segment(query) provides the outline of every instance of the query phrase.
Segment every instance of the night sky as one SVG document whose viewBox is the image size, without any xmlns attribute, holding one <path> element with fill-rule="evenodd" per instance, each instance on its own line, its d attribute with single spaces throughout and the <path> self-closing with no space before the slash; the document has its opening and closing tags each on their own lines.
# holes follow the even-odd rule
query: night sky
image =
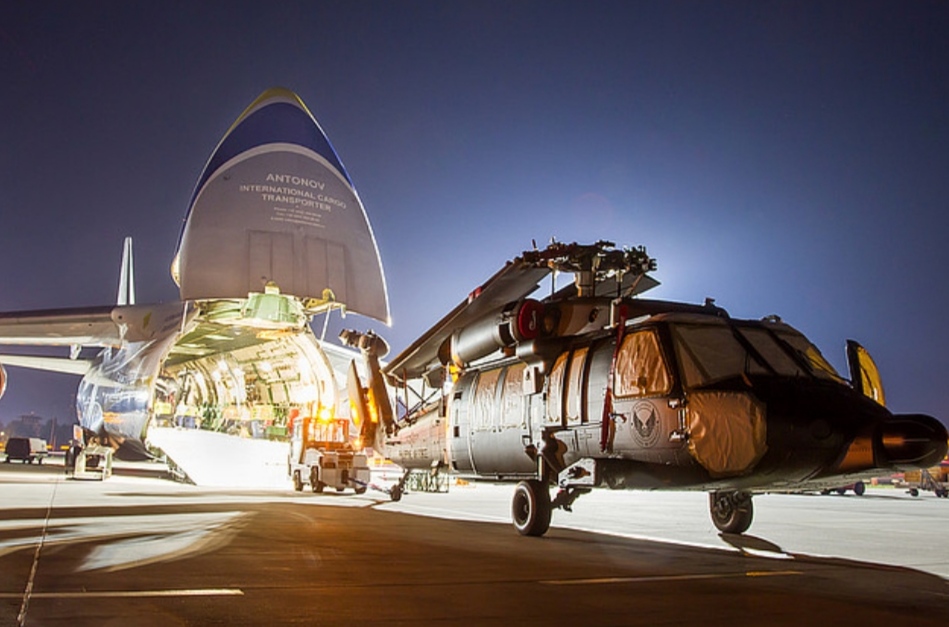
<svg viewBox="0 0 949 627">
<path fill-rule="evenodd" d="M 393 327 L 376 326 L 398 353 L 512 256 L 551 240 L 645 245 L 658 262 L 656 297 L 699 302 L 710 296 L 737 318 L 777 314 L 810 337 L 845 375 L 844 341 L 857 338 L 878 360 L 891 410 L 949 417 L 947 333 L 949 246 L 949 2 L 617 2 L 545 1 L 67 2 L 4 0 L 0 13 L 0 311 L 110 304 L 115 300 L 123 236 L 134 238 L 139 303 L 177 300 L 169 268 L 193 186 L 213 148 L 244 108 L 269 86 L 296 90 L 322 125 L 357 187 L 374 229 L 388 282 Z M 28 412 L 73 421 L 76 378 L 9 368 L 9 389 L 0 403 L 0 422 Z M 346 326 L 371 326 L 353 315 Z"/>
</svg>

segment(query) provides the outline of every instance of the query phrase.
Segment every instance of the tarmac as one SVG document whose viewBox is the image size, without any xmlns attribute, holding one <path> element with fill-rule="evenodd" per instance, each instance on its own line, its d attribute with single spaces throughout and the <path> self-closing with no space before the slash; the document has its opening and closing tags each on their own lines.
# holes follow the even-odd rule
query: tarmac
<svg viewBox="0 0 949 627">
<path fill-rule="evenodd" d="M 59 459 L 41 465 L 0 464 L 0 625 L 75 626 L 150 625 L 795 625 L 835 621 L 865 625 L 943 625 L 949 613 L 949 552 L 944 541 L 949 502 L 926 492 L 916 499 L 896 489 L 869 489 L 863 497 L 775 494 L 755 497 L 756 519 L 747 535 L 723 537 L 710 524 L 705 494 L 596 491 L 577 500 L 572 513 L 556 511 L 552 529 L 542 538 L 521 538 L 509 522 L 511 485 L 477 483 L 453 485 L 447 494 L 410 493 L 394 504 L 382 493 L 296 493 L 292 489 L 238 490 L 203 488 L 169 481 L 161 465 L 118 465 L 106 482 L 67 479 Z M 395 477 L 378 475 L 380 485 Z"/>
</svg>

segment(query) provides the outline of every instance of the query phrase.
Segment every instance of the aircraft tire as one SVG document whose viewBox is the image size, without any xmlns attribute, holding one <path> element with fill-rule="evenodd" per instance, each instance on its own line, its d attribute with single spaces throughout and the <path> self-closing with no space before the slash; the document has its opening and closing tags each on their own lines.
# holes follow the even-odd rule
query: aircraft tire
<svg viewBox="0 0 949 627">
<path fill-rule="evenodd" d="M 390 500 L 393 502 L 397 502 L 401 500 L 402 496 L 402 489 L 400 485 L 396 484 L 391 488 L 389 492 Z"/>
<path fill-rule="evenodd" d="M 358 486 L 356 487 L 355 488 L 355 492 L 357 495 L 364 494 L 367 490 L 366 486 Z"/>
<path fill-rule="evenodd" d="M 303 490 L 303 483 L 300 474 L 299 470 L 293 471 L 293 486 L 295 491 L 300 492 Z"/>
<path fill-rule="evenodd" d="M 551 505 L 549 489 L 545 483 L 536 479 L 522 481 L 517 484 L 512 501 L 512 516 L 515 528 L 521 535 L 538 537 L 544 535 L 549 528 L 551 520 Z"/>
<path fill-rule="evenodd" d="M 717 529 L 723 533 L 734 534 L 741 534 L 748 530 L 753 520 L 753 505 L 751 495 L 738 493 L 731 495 L 723 495 L 714 491 L 710 495 L 710 511 L 712 520 Z"/>
<path fill-rule="evenodd" d="M 853 488 L 854 492 L 857 496 L 861 496 L 865 493 L 866 487 L 864 482 L 858 481 Z"/>
</svg>

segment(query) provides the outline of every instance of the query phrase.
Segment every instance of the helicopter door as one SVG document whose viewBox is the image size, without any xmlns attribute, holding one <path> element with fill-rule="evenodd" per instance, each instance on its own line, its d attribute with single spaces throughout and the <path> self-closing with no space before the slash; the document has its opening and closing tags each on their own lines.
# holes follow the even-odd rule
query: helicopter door
<svg viewBox="0 0 949 627">
<path fill-rule="evenodd" d="M 846 347 L 851 383 L 855 390 L 880 404 L 885 406 L 885 399 L 881 377 L 874 361 L 867 350 L 854 340 L 848 340 Z"/>
<path fill-rule="evenodd" d="M 471 407 L 470 428 L 470 451 L 473 468 L 480 474 L 506 475 L 531 473 L 536 465 L 524 451 L 524 435 L 529 433 L 523 381 L 526 364 L 518 363 L 505 368 L 481 372 L 474 389 L 474 400 Z"/>
</svg>

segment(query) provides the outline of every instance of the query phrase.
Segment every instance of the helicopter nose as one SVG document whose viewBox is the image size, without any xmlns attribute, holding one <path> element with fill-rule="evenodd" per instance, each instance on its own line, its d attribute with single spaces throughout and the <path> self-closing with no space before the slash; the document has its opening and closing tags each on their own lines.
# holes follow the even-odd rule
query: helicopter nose
<svg viewBox="0 0 949 627">
<path fill-rule="evenodd" d="M 879 427 L 878 436 L 884 460 L 888 465 L 896 467 L 925 468 L 935 466 L 946 456 L 949 445 L 949 435 L 945 426 L 939 421 L 931 416 L 920 414 L 899 414 L 885 420 Z"/>
</svg>

